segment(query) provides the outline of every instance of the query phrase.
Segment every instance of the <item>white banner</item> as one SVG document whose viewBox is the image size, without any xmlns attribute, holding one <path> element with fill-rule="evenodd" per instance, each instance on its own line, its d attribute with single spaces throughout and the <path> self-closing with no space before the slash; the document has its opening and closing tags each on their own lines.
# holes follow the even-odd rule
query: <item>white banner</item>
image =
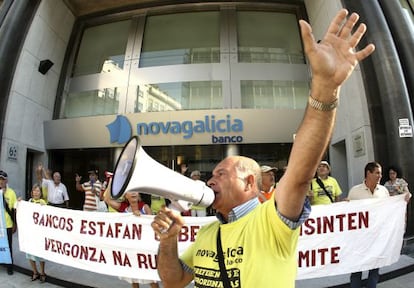
<svg viewBox="0 0 414 288">
<path fill-rule="evenodd" d="M 152 216 L 137 216 L 127 213 L 84 212 L 34 204 L 24 201 L 19 201 L 17 211 L 17 219 L 19 230 L 19 242 L 21 250 L 61 264 L 108 275 L 154 280 L 159 280 L 156 268 L 156 256 L 158 248 L 158 241 L 151 227 Z M 299 239 L 298 250 L 298 279 L 330 276 L 375 268 L 392 264 L 398 260 L 403 239 L 406 202 L 399 195 L 385 199 L 363 200 L 316 206 L 312 207 L 312 215 L 302 227 L 302 235 Z M 185 217 L 186 224 L 179 237 L 179 252 L 184 251 L 194 240 L 197 233 L 201 226 L 215 220 L 215 217 Z"/>
<path fill-rule="evenodd" d="M 398 261 L 402 247 L 405 224 L 405 213 L 407 204 L 403 195 L 386 198 L 359 200 L 347 202 L 340 202 L 329 205 L 321 205 L 313 206 L 311 216 L 302 226 L 301 234 L 298 245 L 298 274 L 297 279 L 304 279 L 330 276 L 372 269 L 389 265 Z"/>
<path fill-rule="evenodd" d="M 156 268 L 156 257 L 159 243 L 151 226 L 153 216 L 144 215 L 137 217 L 130 213 L 88 212 L 58 208 L 19 200 L 17 210 L 17 219 L 19 230 L 19 244 L 22 251 L 44 258 L 51 261 L 81 269 L 108 275 L 151 280 L 159 280 Z M 186 224 L 183 228 L 179 237 L 179 252 L 184 251 L 194 240 L 197 233 L 201 226 L 213 221 L 216 217 L 186 217 Z"/>
</svg>

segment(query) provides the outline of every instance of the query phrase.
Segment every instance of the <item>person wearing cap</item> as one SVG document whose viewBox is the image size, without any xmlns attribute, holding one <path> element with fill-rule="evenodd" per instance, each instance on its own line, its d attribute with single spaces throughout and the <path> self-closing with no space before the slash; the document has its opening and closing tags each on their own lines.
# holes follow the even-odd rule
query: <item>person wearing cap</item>
<svg viewBox="0 0 414 288">
<path fill-rule="evenodd" d="M 36 174 L 39 184 L 41 184 L 42 190 L 47 191 L 47 203 L 52 206 L 62 208 L 69 208 L 69 195 L 66 187 L 61 181 L 61 174 L 57 171 L 52 174 L 53 179 L 50 179 L 49 169 L 45 169 L 41 163 L 39 163 L 36 169 Z"/>
<path fill-rule="evenodd" d="M 309 195 L 312 205 L 324 205 L 339 201 L 340 195 L 343 193 L 336 179 L 330 176 L 331 167 L 327 161 L 323 160 L 320 163 L 317 169 L 316 176 L 311 182 L 310 191 Z"/>
<path fill-rule="evenodd" d="M 262 203 L 268 200 L 272 197 L 276 187 L 275 178 L 276 172 L 279 170 L 275 167 L 271 167 L 266 165 L 261 166 L 262 183 L 261 190 L 258 197 L 260 202 Z"/>
<path fill-rule="evenodd" d="M 82 185 L 80 182 L 82 177 L 77 174 L 75 175 L 76 189 L 77 191 L 85 193 L 85 198 L 83 208 L 84 211 L 97 211 L 97 196 L 101 200 L 103 200 L 102 185 L 98 178 L 98 169 L 93 168 L 88 171 L 89 181 L 85 182 Z"/>
<path fill-rule="evenodd" d="M 206 217 L 207 215 L 207 211 L 205 207 L 195 205 L 191 207 L 191 216 L 194 217 Z M 201 181 L 201 173 L 199 170 L 195 170 L 191 172 L 190 177 L 192 179 L 196 181 Z"/>
<path fill-rule="evenodd" d="M 7 185 L 8 181 L 8 176 L 5 171 L 1 170 L 0 173 L 0 190 L 2 190 L 2 195 L 3 201 L 2 201 L 4 217 L 5 221 L 5 225 L 7 229 L 7 236 L 10 254 L 11 259 L 13 263 L 12 247 L 12 243 L 13 235 L 16 232 L 17 228 L 16 216 L 16 212 L 14 208 L 17 201 L 17 199 L 15 191 Z M 11 275 L 13 274 L 13 264 L 11 264 L 6 264 L 8 274 Z"/>
</svg>

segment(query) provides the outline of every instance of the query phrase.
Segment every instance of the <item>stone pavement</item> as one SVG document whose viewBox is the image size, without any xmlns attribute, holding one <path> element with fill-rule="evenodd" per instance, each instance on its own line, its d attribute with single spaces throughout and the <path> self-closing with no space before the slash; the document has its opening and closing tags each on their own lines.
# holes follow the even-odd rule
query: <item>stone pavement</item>
<svg viewBox="0 0 414 288">
<path fill-rule="evenodd" d="M 0 270 L 0 288 L 20 288 L 29 286 L 32 288 L 59 288 L 62 286 L 55 285 L 47 282 L 43 283 L 37 280 L 37 281 L 32 282 L 29 275 L 23 274 L 17 271 L 15 271 L 13 275 L 9 276 L 6 271 L 5 267 L 1 267 Z"/>
<path fill-rule="evenodd" d="M 39 281 L 31 282 L 31 272 L 29 263 L 24 253 L 19 250 L 18 239 L 16 233 L 13 240 L 13 247 L 15 270 L 14 274 L 10 276 L 7 273 L 5 267 L 0 267 L 0 288 L 19 288 L 29 286 L 35 288 L 52 288 L 61 287 L 90 288 L 97 287 L 102 288 L 123 287 L 127 288 L 132 287 L 127 282 L 120 280 L 116 277 L 91 272 L 70 267 L 47 261 L 45 270 L 48 276 L 46 284 Z M 381 278 L 377 288 L 414 288 L 414 244 L 411 245 L 406 247 L 398 262 L 390 266 L 380 269 Z M 296 288 L 342 288 L 349 287 L 349 274 L 337 276 L 303 280 L 296 282 Z M 140 285 L 141 288 L 149 288 L 149 285 Z M 362 277 L 367 277 L 365 272 Z M 188 288 L 193 286 L 189 284 Z"/>
</svg>

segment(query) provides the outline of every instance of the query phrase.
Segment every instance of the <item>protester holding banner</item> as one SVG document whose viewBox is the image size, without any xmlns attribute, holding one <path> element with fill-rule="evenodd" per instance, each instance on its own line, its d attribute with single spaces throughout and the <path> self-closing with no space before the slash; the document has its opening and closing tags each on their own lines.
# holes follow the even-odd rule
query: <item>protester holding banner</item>
<svg viewBox="0 0 414 288">
<path fill-rule="evenodd" d="M 183 287 L 194 279 L 196 287 L 294 287 L 298 262 L 296 250 L 300 227 L 309 215 L 310 211 L 309 203 L 305 200 L 309 188 L 309 184 L 331 138 L 338 101 L 340 87 L 351 74 L 357 64 L 371 54 L 375 48 L 371 43 L 359 52 L 354 51 L 366 29 L 364 24 L 355 27 L 359 17 L 355 12 L 347 19 L 348 11 L 343 8 L 334 18 L 321 42 L 317 43 L 313 37 L 310 25 L 302 19 L 299 23 L 306 55 L 310 63 L 312 78 L 310 97 L 303 121 L 297 132 L 290 156 L 286 172 L 280 181 L 273 199 L 262 204 L 257 199 L 261 178 L 260 166 L 252 159 L 240 156 L 228 156 L 214 168 L 212 178 L 206 183 L 216 192 L 213 207 L 218 211 L 218 220 L 201 228 L 193 245 L 179 259 L 177 247 L 179 234 L 184 223 L 184 219 L 165 207 L 155 216 L 152 227 L 160 239 L 158 258 L 158 273 L 165 287 Z"/>
<path fill-rule="evenodd" d="M 32 274 L 31 281 L 36 281 L 34 280 L 40 279 L 42 283 L 46 281 L 45 264 L 45 263 L 44 259 L 28 253 L 26 253 L 26 259 L 28 259 L 32 269 Z M 42 195 L 41 186 L 38 184 L 34 184 L 31 190 L 31 197 L 28 201 L 32 203 L 34 203 L 42 205 L 46 205 L 46 203 L 43 198 L 42 200 Z M 40 272 L 38 271 L 36 262 L 39 262 Z"/>
<path fill-rule="evenodd" d="M 47 193 L 47 199 L 48 205 L 61 208 L 69 208 L 69 195 L 66 187 L 61 181 L 61 174 L 57 171 L 52 174 L 53 179 L 50 179 L 50 174 L 49 169 L 45 169 L 40 162 L 36 169 L 36 174 L 38 181 L 42 186 Z"/>
<path fill-rule="evenodd" d="M 85 182 L 82 185 L 80 182 L 82 177 L 77 174 L 75 175 L 76 189 L 77 191 L 85 193 L 85 198 L 83 208 L 84 211 L 98 211 L 98 203 L 100 199 L 101 201 L 103 197 L 102 188 L 102 184 L 98 178 L 99 171 L 94 167 L 88 171 L 89 181 Z"/>
<path fill-rule="evenodd" d="M 401 174 L 400 169 L 394 166 L 390 166 L 387 171 L 388 180 L 384 183 L 384 185 L 388 190 L 391 196 L 397 195 L 405 193 L 409 193 L 408 184 L 406 180 L 402 178 Z"/>
<path fill-rule="evenodd" d="M 380 164 L 376 162 L 370 162 L 365 166 L 364 173 L 365 177 L 364 182 L 351 188 L 348 195 L 348 200 L 357 200 L 373 198 L 383 198 L 390 197 L 389 192 L 385 186 L 379 184 L 381 180 L 382 176 L 382 168 Z M 374 288 L 379 280 L 379 268 L 376 268 L 369 270 L 369 273 L 367 283 L 367 287 Z M 362 287 L 362 272 L 353 272 L 350 277 L 351 283 L 351 288 L 357 288 Z M 405 199 L 408 202 L 412 195 L 408 192 Z"/>
<path fill-rule="evenodd" d="M 342 193 L 342 191 L 336 179 L 330 175 L 331 168 L 329 162 L 324 160 L 320 162 L 316 172 L 316 177 L 311 181 L 310 190 L 310 200 L 312 205 L 324 205 L 333 203 L 339 201 L 339 198 Z"/>
<path fill-rule="evenodd" d="M 5 258 L 10 258 L 10 261 L 5 261 L 2 259 L 1 263 L 10 263 L 6 264 L 7 268 L 7 273 L 12 276 L 13 272 L 13 264 L 12 245 L 13 233 L 17 232 L 16 212 L 14 208 L 17 200 L 15 191 L 7 186 L 8 180 L 8 176 L 6 172 L 1 170 L 0 173 L 0 183 L 1 197 L 2 199 L 1 204 L 3 212 L 1 217 L 3 217 L 5 225 L 7 229 L 7 234 L 9 254 L 11 255 L 6 255 Z"/>
</svg>

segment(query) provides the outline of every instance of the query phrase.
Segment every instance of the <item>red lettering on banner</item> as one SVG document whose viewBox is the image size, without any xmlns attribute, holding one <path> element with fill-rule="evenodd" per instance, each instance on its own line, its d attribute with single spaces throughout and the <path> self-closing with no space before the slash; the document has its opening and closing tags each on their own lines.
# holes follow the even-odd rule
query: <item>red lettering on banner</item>
<svg viewBox="0 0 414 288">
<path fill-rule="evenodd" d="M 95 247 L 85 246 L 64 242 L 57 240 L 45 238 L 45 251 L 49 251 L 55 253 L 78 259 L 85 260 L 93 262 L 106 263 L 106 260 L 102 250 L 99 250 Z"/>
<path fill-rule="evenodd" d="M 344 231 L 344 227 L 343 222 L 344 224 L 344 219 L 346 216 L 346 214 L 339 214 L 337 215 L 336 216 L 337 220 L 338 218 L 339 230 L 340 232 Z"/>
<path fill-rule="evenodd" d="M 340 247 L 332 247 L 331 250 L 331 259 L 330 263 L 334 264 L 339 263 L 339 253 Z"/>
<path fill-rule="evenodd" d="M 186 241 L 194 242 L 198 231 L 199 231 L 200 227 L 201 226 L 182 226 L 181 230 L 178 236 L 178 242 L 188 242 Z"/>
<path fill-rule="evenodd" d="M 120 251 L 112 251 L 114 261 L 114 265 L 128 266 L 131 267 L 131 264 L 128 255 Z"/>
<path fill-rule="evenodd" d="M 140 268 L 147 269 L 157 269 L 157 255 L 145 254 L 138 253 L 137 256 L 138 267 Z"/>
<path fill-rule="evenodd" d="M 339 263 L 339 257 L 338 252 L 339 254 L 340 247 L 331 247 L 329 248 L 322 248 L 310 250 L 303 251 L 299 251 L 298 256 L 298 263 L 299 267 L 305 266 L 306 267 L 311 267 L 324 265 L 329 264 L 334 264 Z"/>
<path fill-rule="evenodd" d="M 301 226 L 300 235 L 324 234 L 329 233 L 338 232 L 342 232 L 345 230 L 354 230 L 368 228 L 369 226 L 369 211 L 364 211 L 362 212 L 355 212 L 344 214 L 339 214 L 335 215 L 312 218 L 307 219 Z"/>
<path fill-rule="evenodd" d="M 100 221 L 96 222 L 82 219 L 80 225 L 80 229 L 79 233 L 81 234 L 94 235 L 98 235 L 99 237 L 114 238 L 118 238 L 134 240 L 140 240 L 142 235 L 142 225 L 133 223 L 133 224 L 124 223 L 118 222 L 113 224 Z"/>
<path fill-rule="evenodd" d="M 34 212 L 32 216 L 33 222 L 36 225 L 53 228 L 56 229 L 69 231 L 69 232 L 73 230 L 73 221 L 75 221 L 71 218 L 59 217 L 55 215 L 47 214 L 41 214 L 38 212 Z"/>
</svg>

